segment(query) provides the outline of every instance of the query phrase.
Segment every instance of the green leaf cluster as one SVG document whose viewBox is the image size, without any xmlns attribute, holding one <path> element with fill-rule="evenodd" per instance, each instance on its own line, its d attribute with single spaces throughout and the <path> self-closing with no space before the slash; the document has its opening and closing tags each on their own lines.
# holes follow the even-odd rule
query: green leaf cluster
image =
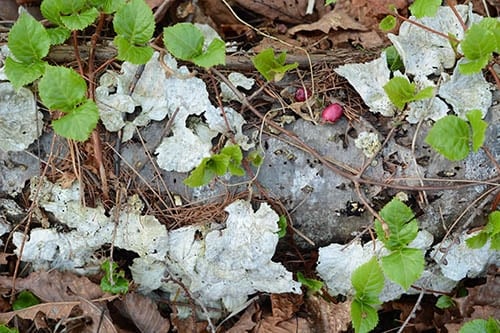
<svg viewBox="0 0 500 333">
<path fill-rule="evenodd" d="M 153 54 L 153 49 L 147 44 L 154 34 L 155 24 L 154 17 L 151 8 L 146 4 L 144 0 L 132 0 L 122 6 L 118 9 L 113 20 L 113 25 L 114 29 L 117 34 L 113 40 L 118 50 L 118 59 L 130 62 L 134 64 L 145 64 L 150 60 Z"/>
<path fill-rule="evenodd" d="M 471 248 L 475 249 L 482 248 L 490 238 L 491 243 L 490 245 L 490 249 L 495 250 L 500 250 L 500 211 L 493 211 L 488 217 L 488 222 L 484 229 L 476 235 L 466 240 L 467 245 Z"/>
<path fill-rule="evenodd" d="M 286 234 L 287 228 L 287 221 L 285 216 L 284 215 L 280 215 L 278 222 L 279 231 L 277 233 L 279 237 L 279 238 L 283 238 Z"/>
<path fill-rule="evenodd" d="M 18 329 L 16 328 L 10 328 L 4 324 L 0 325 L 0 333 L 19 333 Z"/>
<path fill-rule="evenodd" d="M 100 283 L 100 287 L 104 292 L 108 292 L 114 294 L 127 294 L 129 287 L 129 282 L 124 276 L 124 271 L 118 269 L 118 265 L 114 262 L 110 262 L 108 259 L 101 264 L 101 270 L 103 271 L 104 275 Z"/>
<path fill-rule="evenodd" d="M 418 231 L 418 224 L 411 209 L 399 200 L 395 198 L 388 202 L 380 212 L 380 216 L 384 219 L 389 229 L 389 233 L 387 236 L 380 221 L 375 221 L 375 228 L 378 238 L 391 253 L 381 258 L 381 266 L 386 276 L 391 280 L 399 284 L 406 290 L 419 278 L 423 271 L 425 262 L 424 259 L 424 254 L 422 250 L 408 247 L 409 243 L 416 238 Z"/>
<path fill-rule="evenodd" d="M 383 288 L 385 279 L 381 268 L 375 256 L 370 261 L 358 267 L 351 276 L 351 282 L 355 291 L 354 299 L 351 305 L 351 319 L 356 333 L 363 333 L 371 331 L 378 324 L 378 315 L 376 307 L 377 305 L 382 304 L 378 297 Z"/>
<path fill-rule="evenodd" d="M 379 24 L 379 28 L 384 31 L 388 31 L 394 29 L 396 26 L 397 21 L 395 17 L 392 15 L 388 15 L 383 19 L 381 20 Z"/>
<path fill-rule="evenodd" d="M 79 141 L 85 141 L 96 126 L 99 119 L 99 113 L 96 104 L 92 101 L 86 98 L 87 85 L 81 76 L 72 69 L 47 65 L 44 76 L 40 80 L 38 85 L 40 97 L 42 101 L 49 109 L 64 112 L 64 116 L 52 122 L 53 127 L 55 132 L 64 137 Z"/>
<path fill-rule="evenodd" d="M 406 77 L 396 76 L 387 82 L 384 86 L 384 90 L 393 104 L 400 109 L 403 109 L 406 104 L 407 103 L 419 100 L 427 99 L 432 97 L 434 93 L 434 87 L 427 87 L 417 92 L 415 83 L 410 83 Z"/>
<path fill-rule="evenodd" d="M 276 57 L 273 48 L 269 48 L 262 51 L 251 59 L 255 67 L 260 73 L 267 81 L 279 81 L 283 78 L 285 73 L 289 71 L 298 67 L 298 63 L 285 64 L 286 60 L 286 52 L 283 52 Z"/>
<path fill-rule="evenodd" d="M 297 281 L 299 282 L 307 288 L 310 293 L 315 293 L 320 292 L 322 288 L 324 283 L 321 281 L 314 279 L 306 278 L 301 272 L 297 272 Z"/>
<path fill-rule="evenodd" d="M 12 305 L 13 310 L 17 311 L 18 310 L 24 309 L 35 305 L 40 304 L 40 300 L 31 292 L 26 290 L 22 290 L 16 298 Z"/>
<path fill-rule="evenodd" d="M 221 150 L 219 154 L 215 154 L 210 157 L 204 158 L 201 162 L 184 181 L 184 184 L 190 187 L 196 187 L 208 184 L 211 180 L 217 176 L 221 176 L 225 174 L 229 171 L 232 175 L 238 176 L 242 176 L 246 173 L 241 166 L 241 164 L 243 157 L 242 151 L 238 145 L 228 145 Z"/>
<path fill-rule="evenodd" d="M 460 328 L 459 333 L 500 333 L 500 321 L 491 317 L 487 320 L 483 319 L 476 319 L 466 323 Z"/>
<path fill-rule="evenodd" d="M 425 140 L 433 148 L 448 159 L 454 161 L 461 160 L 467 157 L 470 151 L 470 146 L 472 143 L 472 151 L 477 152 L 484 142 L 487 124 L 482 118 L 482 112 L 479 110 L 472 110 L 465 115 L 469 121 L 469 126 L 466 121 L 454 115 L 448 115 L 438 120 L 430 130 Z"/>
<path fill-rule="evenodd" d="M 208 69 L 209 68 L 221 64 L 225 64 L 225 43 L 220 39 L 214 38 L 205 51 L 203 48 L 205 38 L 202 32 L 194 24 L 183 22 L 185 23 L 179 23 L 171 27 L 164 28 L 163 35 L 164 44 L 168 51 L 174 56 L 179 59 L 192 62 L 197 65 Z"/>
<path fill-rule="evenodd" d="M 459 71 L 463 74 L 471 74 L 480 72 L 488 63 L 492 59 L 493 53 L 499 53 L 500 47 L 500 22 L 495 18 L 485 18 L 474 24 L 466 31 L 463 39 L 460 44 L 463 53 L 467 62 L 463 63 L 459 65 Z"/>
</svg>

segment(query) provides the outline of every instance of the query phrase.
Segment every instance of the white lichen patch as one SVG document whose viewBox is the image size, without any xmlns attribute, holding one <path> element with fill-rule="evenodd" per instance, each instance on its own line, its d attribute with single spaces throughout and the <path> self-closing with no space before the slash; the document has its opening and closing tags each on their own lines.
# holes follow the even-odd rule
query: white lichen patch
<svg viewBox="0 0 500 333">
<path fill-rule="evenodd" d="M 458 65 L 464 61 L 460 60 L 451 77 L 445 73 L 442 74 L 443 82 L 439 89 L 439 95 L 447 101 L 452 107 L 454 112 L 460 117 L 464 119 L 467 112 L 472 110 L 479 109 L 482 113 L 484 117 L 492 103 L 492 97 L 491 86 L 485 79 L 481 72 L 476 74 L 466 75 L 460 73 Z"/>
<path fill-rule="evenodd" d="M 373 133 L 364 131 L 359 134 L 358 138 L 356 138 L 354 142 L 356 147 L 362 150 L 363 154 L 368 157 L 372 157 L 381 149 L 381 144 L 376 133 Z"/>
<path fill-rule="evenodd" d="M 402 22 L 398 35 L 388 34 L 389 38 L 400 55 L 405 67 L 406 74 L 423 75 L 439 74 L 444 69 L 452 68 L 455 63 L 456 55 L 449 41 L 445 38 L 408 22 Z M 435 16 L 416 19 L 413 15 L 409 18 L 435 30 L 451 34 L 459 39 L 463 39 L 464 31 L 460 23 L 452 11 L 449 7 L 440 7 Z M 468 13 L 468 6 L 459 5 L 455 6 L 462 17 L 467 21 Z"/>
<path fill-rule="evenodd" d="M 228 75 L 228 79 L 236 88 L 241 87 L 247 90 L 251 89 L 255 82 L 254 78 L 248 78 L 243 73 L 233 72 Z M 222 82 L 220 85 L 221 92 L 221 96 L 224 101 L 236 101 L 241 102 L 239 97 L 232 91 L 226 83 Z"/>
<path fill-rule="evenodd" d="M 21 151 L 25 149 L 41 135 L 43 123 L 43 115 L 38 111 L 35 98 L 33 94 L 29 89 L 20 88 L 17 92 L 9 82 L 4 82 L 0 84 L 0 149 L 6 152 L 11 151 Z"/>
<path fill-rule="evenodd" d="M 393 116 L 395 112 L 396 108 L 389 99 L 383 88 L 383 86 L 390 80 L 390 71 L 387 65 L 385 52 L 382 52 L 381 57 L 370 62 L 359 64 L 346 64 L 335 69 L 336 73 L 346 78 L 349 82 L 356 90 L 360 95 L 365 103 L 373 113 L 379 113 L 385 116 Z"/>
</svg>

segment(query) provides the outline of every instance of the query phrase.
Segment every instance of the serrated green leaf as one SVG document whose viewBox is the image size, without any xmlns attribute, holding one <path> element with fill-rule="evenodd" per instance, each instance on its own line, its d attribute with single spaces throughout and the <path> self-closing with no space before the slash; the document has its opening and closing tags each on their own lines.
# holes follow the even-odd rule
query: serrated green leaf
<svg viewBox="0 0 500 333">
<path fill-rule="evenodd" d="M 492 317 L 489 317 L 487 321 L 486 328 L 486 329 L 488 333 L 500 333 L 500 319 L 496 319 Z"/>
<path fill-rule="evenodd" d="M 28 64 L 24 63 L 20 63 L 9 57 L 5 60 L 5 72 L 9 80 L 16 90 L 21 87 L 31 83 L 43 75 L 46 66 L 45 62 L 39 60 Z"/>
<path fill-rule="evenodd" d="M 490 55 L 489 55 L 484 56 L 484 57 L 472 60 L 466 59 L 466 62 L 461 62 L 459 65 L 459 71 L 461 74 L 468 75 L 481 72 L 481 71 L 488 63 L 491 57 Z"/>
<path fill-rule="evenodd" d="M 400 56 L 398 52 L 394 46 L 390 46 L 385 49 L 385 51 L 387 63 L 391 72 L 396 72 L 394 71 L 400 70 L 404 68 L 404 65 Z"/>
<path fill-rule="evenodd" d="M 396 198 L 393 198 L 390 202 L 385 205 L 380 212 L 380 215 L 384 220 L 389 228 L 389 237 L 385 237 L 385 232 L 382 228 L 380 221 L 375 221 L 375 227 L 378 239 L 383 242 L 386 248 L 392 251 L 404 247 L 416 237 L 418 232 L 418 225 L 417 221 L 413 220 L 414 216 L 412 209 Z"/>
<path fill-rule="evenodd" d="M 264 78 L 269 81 L 277 81 L 281 80 L 286 72 L 293 69 L 298 67 L 298 63 L 296 63 L 285 65 L 286 57 L 286 53 L 284 52 L 277 56 L 275 56 L 274 51 L 271 47 L 267 49 L 262 51 L 251 59 L 255 67 Z"/>
<path fill-rule="evenodd" d="M 382 269 L 387 277 L 400 285 L 406 290 L 420 277 L 423 271 L 425 262 L 423 251 L 419 249 L 411 248 L 405 248 L 394 251 L 388 255 L 381 258 L 381 263 Z"/>
<path fill-rule="evenodd" d="M 120 8 L 116 13 L 113 20 L 113 26 L 116 33 L 135 46 L 144 46 L 152 38 L 155 26 L 154 16 L 149 6 L 142 0 L 132 0 Z"/>
<path fill-rule="evenodd" d="M 241 149 L 239 145 L 228 145 L 221 149 L 220 155 L 221 154 L 226 155 L 230 157 L 233 160 L 237 162 L 241 163 L 243 157 Z"/>
<path fill-rule="evenodd" d="M 482 112 L 479 110 L 472 110 L 467 113 L 466 116 L 471 126 L 472 130 L 472 141 L 473 151 L 476 153 L 483 144 L 485 139 L 485 135 L 488 124 L 486 121 L 482 120 Z"/>
<path fill-rule="evenodd" d="M 252 150 L 248 155 L 248 159 L 255 167 L 259 167 L 263 163 L 264 159 L 259 153 L 257 150 Z"/>
<path fill-rule="evenodd" d="M 221 176 L 225 174 L 227 171 L 229 164 L 230 160 L 230 156 L 222 154 L 216 154 L 212 156 L 211 156 L 208 162 L 207 163 L 206 168 L 213 171 L 217 176 Z"/>
<path fill-rule="evenodd" d="M 92 6 L 96 7 L 106 14 L 111 14 L 117 11 L 125 4 L 125 0 L 91 0 L 90 3 Z"/>
<path fill-rule="evenodd" d="M 448 115 L 438 120 L 431 129 L 426 137 L 425 142 L 432 146 L 437 151 L 448 159 L 454 161 L 464 159 L 469 153 L 469 147 L 470 131 L 467 122 L 454 115 Z"/>
<path fill-rule="evenodd" d="M 228 164 L 228 169 L 231 174 L 232 175 L 236 176 L 240 176 L 240 177 L 245 175 L 245 171 L 242 167 L 238 165 L 233 162 L 230 162 L 229 166 Z"/>
<path fill-rule="evenodd" d="M 76 105 L 82 102 L 86 99 L 85 94 L 86 94 L 87 86 L 83 78 L 72 69 L 58 66 L 47 66 L 44 75 L 40 80 L 38 85 L 40 97 L 44 105 L 53 110 L 59 110 L 64 112 L 68 112 L 74 109 Z"/>
<path fill-rule="evenodd" d="M 422 18 L 427 16 L 432 17 L 436 15 L 437 11 L 441 5 L 442 0 L 417 0 L 413 2 L 413 3 L 409 8 L 411 12 L 411 14 L 417 18 Z"/>
<path fill-rule="evenodd" d="M 487 331 L 487 321 L 483 319 L 476 319 L 466 323 L 460 328 L 459 333 L 491 333 Z"/>
<path fill-rule="evenodd" d="M 150 46 L 137 46 L 129 42 L 127 39 L 119 35 L 115 37 L 114 42 L 117 47 L 118 51 L 117 59 L 129 62 L 135 64 L 144 64 L 148 62 L 151 58 L 154 52 Z"/>
<path fill-rule="evenodd" d="M 379 304 L 378 297 L 383 288 L 384 284 L 384 276 L 376 257 L 372 257 L 369 261 L 364 264 L 360 266 L 352 273 L 351 278 L 351 282 L 356 292 L 356 297 L 366 302 L 367 298 L 378 302 L 374 304 Z"/>
<path fill-rule="evenodd" d="M 286 234 L 287 228 L 287 220 L 285 216 L 284 215 L 280 215 L 278 222 L 279 231 L 277 233 L 279 238 L 283 238 Z"/>
<path fill-rule="evenodd" d="M 491 235 L 495 235 L 500 233 L 500 211 L 495 211 L 491 213 L 490 213 L 488 217 L 488 222 L 486 226 L 485 231 L 489 233 Z"/>
<path fill-rule="evenodd" d="M 39 60 L 46 56 L 48 53 L 50 45 L 50 39 L 44 27 L 30 15 L 24 12 L 23 12 L 11 29 L 8 38 L 8 47 L 15 59 L 19 62 L 29 64 Z"/>
<path fill-rule="evenodd" d="M 163 34 L 163 38 L 165 46 L 170 53 L 178 59 L 190 61 L 194 58 L 202 54 L 202 52 L 204 37 L 201 31 L 196 27 L 193 24 L 184 22 L 185 23 L 179 23 L 171 27 L 164 28 Z"/>
<path fill-rule="evenodd" d="M 99 111 L 95 103 L 91 100 L 87 100 L 82 104 L 69 112 L 59 119 L 52 121 L 52 127 L 57 134 L 67 138 L 79 141 L 86 141 L 89 137 L 91 133 L 95 128 L 99 119 Z"/>
<path fill-rule="evenodd" d="M 26 308 L 36 305 L 40 303 L 39 299 L 31 292 L 26 290 L 22 290 L 16 298 L 12 305 L 12 309 L 16 311 L 17 310 L 25 309 Z"/>
<path fill-rule="evenodd" d="M 403 109 L 406 103 L 414 100 L 415 92 L 416 89 L 415 84 L 409 82 L 409 80 L 405 77 L 396 76 L 390 80 L 383 86 L 384 90 L 393 104 L 400 109 Z"/>
<path fill-rule="evenodd" d="M 491 235 L 490 244 L 490 249 L 498 251 L 499 249 L 500 251 L 500 234 L 496 234 L 492 236 Z"/>
<path fill-rule="evenodd" d="M 202 160 L 200 164 L 196 167 L 184 181 L 184 184 L 190 187 L 197 187 L 205 185 L 209 183 L 215 176 L 215 172 L 206 168 L 206 166 L 210 158 L 207 157 Z"/>
<path fill-rule="evenodd" d="M 59 2 L 59 12 L 63 15 L 70 15 L 74 13 L 76 13 L 82 10 L 83 10 L 87 3 L 87 0 L 78 0 L 64 1 L 64 0 Z"/>
<path fill-rule="evenodd" d="M 199 66 L 203 67 L 207 69 L 216 65 L 225 65 L 225 42 L 217 38 L 211 42 L 206 51 L 192 59 L 193 63 Z"/>
<path fill-rule="evenodd" d="M 493 31 L 489 30 L 487 26 L 483 23 L 475 23 L 466 31 L 463 39 L 460 44 L 463 53 L 466 58 L 470 60 L 475 60 L 491 56 L 492 52 L 495 51 L 496 45 L 496 37 Z"/>
<path fill-rule="evenodd" d="M 441 309 L 445 309 L 450 308 L 455 306 L 455 303 L 453 299 L 449 296 L 445 295 L 441 295 L 437 300 L 436 305 L 437 308 Z"/>
<path fill-rule="evenodd" d="M 62 26 L 63 24 L 61 20 L 60 11 L 62 7 L 62 2 L 65 0 L 45 0 L 41 3 L 40 7 L 42 15 L 47 19 L 53 23 Z"/>
<path fill-rule="evenodd" d="M 476 249 L 482 248 L 486 243 L 488 239 L 488 233 L 481 231 L 476 235 L 466 239 L 466 243 L 469 248 Z"/>
<path fill-rule="evenodd" d="M 313 293 L 319 292 L 323 286 L 323 282 L 315 279 L 306 278 L 301 272 L 297 272 L 297 279 L 302 285 L 306 286 L 309 291 Z"/>
<path fill-rule="evenodd" d="M 50 44 L 53 45 L 57 45 L 62 44 L 69 38 L 71 34 L 70 30 L 62 26 L 58 26 L 58 27 L 46 29 L 48 35 L 50 39 Z"/>
<path fill-rule="evenodd" d="M 379 28 L 383 31 L 387 31 L 391 30 L 395 28 L 397 22 L 396 18 L 392 15 L 388 15 L 383 19 L 381 20 L 379 24 Z"/>
<path fill-rule="evenodd" d="M 65 27 L 71 30 L 82 30 L 89 26 L 96 20 L 99 15 L 99 11 L 95 8 L 91 8 L 86 10 L 78 12 L 75 12 L 67 16 L 61 16 L 61 20 Z"/>
<path fill-rule="evenodd" d="M 428 87 L 426 87 L 418 92 L 413 98 L 414 101 L 432 98 L 434 95 L 434 87 L 430 86 Z"/>
<path fill-rule="evenodd" d="M 114 261 L 112 264 L 107 260 L 101 264 L 101 268 L 104 272 L 104 276 L 101 280 L 100 287 L 104 292 L 108 292 L 114 294 L 127 294 L 129 286 L 129 281 L 124 278 L 124 273 L 122 270 L 118 270 L 118 266 Z"/>
<path fill-rule="evenodd" d="M 377 310 L 373 306 L 363 303 L 356 299 L 355 298 L 351 304 L 351 314 L 352 324 L 356 333 L 367 333 L 376 327 L 379 320 Z"/>
</svg>

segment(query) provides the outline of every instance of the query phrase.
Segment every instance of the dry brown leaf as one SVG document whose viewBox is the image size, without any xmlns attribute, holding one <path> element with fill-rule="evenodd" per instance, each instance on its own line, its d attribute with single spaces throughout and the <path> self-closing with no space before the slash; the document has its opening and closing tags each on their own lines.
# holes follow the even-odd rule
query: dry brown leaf
<svg viewBox="0 0 500 333">
<path fill-rule="evenodd" d="M 272 316 L 269 316 L 264 318 L 260 323 L 259 321 L 257 328 L 253 331 L 256 333 L 286 333 L 295 332 L 306 333 L 310 333 L 314 332 L 309 322 L 304 318 L 297 317 L 278 323 L 277 324 Z M 323 331 L 326 332 L 335 332 L 333 331 Z"/>
<path fill-rule="evenodd" d="M 272 315 L 276 322 L 286 321 L 292 318 L 298 311 L 300 307 L 303 303 L 303 294 L 298 294 L 285 293 L 283 294 L 271 294 L 271 299 Z"/>
<path fill-rule="evenodd" d="M 327 34 L 328 34 L 331 29 L 336 30 L 342 29 L 345 30 L 351 30 L 366 31 L 369 29 L 361 24 L 345 13 L 339 12 L 334 9 L 334 10 L 326 14 L 319 20 L 313 23 L 309 24 L 304 24 L 298 25 L 292 28 L 287 31 L 292 35 L 300 31 L 308 31 L 319 30 Z"/>
<path fill-rule="evenodd" d="M 321 332 L 339 332 L 347 330 L 351 321 L 350 310 L 351 301 L 335 304 L 327 301 L 322 298 L 313 295 L 306 298 L 305 301 L 310 318 L 316 331 Z"/>
<path fill-rule="evenodd" d="M 270 19 L 273 20 L 277 19 L 284 22 L 293 23 L 299 23 L 304 20 L 307 7 L 307 0 L 295 0 L 293 4 L 288 0 L 235 0 L 239 5 L 247 9 Z"/>
<path fill-rule="evenodd" d="M 259 319 L 255 317 L 260 317 L 261 310 L 257 303 L 253 301 L 253 303 L 249 305 L 238 321 L 232 327 L 225 332 L 228 333 L 236 333 L 251 332 L 258 324 L 254 321 Z"/>
<path fill-rule="evenodd" d="M 93 333 L 97 332 L 110 333 L 117 333 L 117 331 L 113 324 L 113 323 L 108 314 L 105 307 L 84 299 L 81 299 L 80 306 L 84 313 L 86 315 L 92 318 L 92 322 L 91 325 L 87 325 L 82 332 L 85 333 Z"/>
<path fill-rule="evenodd" d="M 141 332 L 145 333 L 152 332 L 168 332 L 170 328 L 170 321 L 160 315 L 156 304 L 149 298 L 136 293 L 128 293 L 121 302 L 123 306 L 122 310 L 126 312 L 124 315 L 130 318 Z"/>
<path fill-rule="evenodd" d="M 35 316 L 40 312 L 44 313 L 46 316 L 48 318 L 56 320 L 69 317 L 74 307 L 80 304 L 80 302 L 59 302 L 55 303 L 46 303 L 40 304 L 23 309 L 9 312 L 5 313 L 0 313 L 0 322 L 7 323 L 16 315 L 23 319 L 34 320 Z"/>
<path fill-rule="evenodd" d="M 28 289 L 44 302 L 79 301 L 80 297 L 86 299 L 95 299 L 103 297 L 105 294 L 98 285 L 92 282 L 87 277 L 80 277 L 72 273 L 53 270 L 49 272 L 40 271 L 31 273 L 28 277 L 16 279 L 16 289 L 21 290 Z M 12 288 L 12 277 L 0 276 L 0 285 L 6 287 Z"/>
</svg>

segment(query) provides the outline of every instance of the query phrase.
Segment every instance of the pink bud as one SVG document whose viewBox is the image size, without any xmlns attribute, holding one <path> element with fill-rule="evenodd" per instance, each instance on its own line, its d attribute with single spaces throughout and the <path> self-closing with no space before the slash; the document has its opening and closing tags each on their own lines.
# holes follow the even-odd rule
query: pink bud
<svg viewBox="0 0 500 333">
<path fill-rule="evenodd" d="M 298 102 L 303 102 L 309 98 L 311 94 L 311 92 L 310 91 L 305 89 L 302 87 L 301 87 L 297 89 L 295 93 L 295 101 Z"/>
<path fill-rule="evenodd" d="M 343 108 L 340 104 L 336 103 L 333 103 L 326 107 L 323 111 L 321 117 L 322 118 L 322 122 L 328 122 L 333 123 L 335 122 L 342 117 L 343 113 Z"/>
</svg>

